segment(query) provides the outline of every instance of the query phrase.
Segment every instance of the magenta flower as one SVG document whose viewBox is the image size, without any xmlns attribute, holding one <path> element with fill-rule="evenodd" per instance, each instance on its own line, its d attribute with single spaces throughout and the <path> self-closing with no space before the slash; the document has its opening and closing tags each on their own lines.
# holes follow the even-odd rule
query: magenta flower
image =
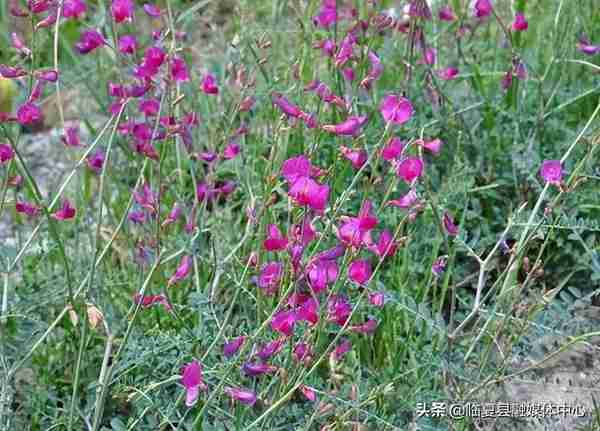
<svg viewBox="0 0 600 431">
<path fill-rule="evenodd" d="M 288 183 L 290 187 L 288 194 L 296 203 L 302 206 L 307 205 L 319 212 L 323 211 L 327 202 L 330 188 L 326 185 L 321 185 L 309 177 L 315 175 L 319 172 L 318 168 L 314 168 L 305 156 L 300 155 L 287 160 L 282 165 L 281 173 Z"/>
<path fill-rule="evenodd" d="M 13 159 L 15 154 L 11 146 L 7 144 L 0 144 L 0 164 L 3 164 Z"/>
<path fill-rule="evenodd" d="M 329 298 L 327 306 L 328 314 L 327 319 L 331 322 L 333 322 L 341 326 L 345 325 L 349 318 L 352 311 L 352 306 L 344 296 L 340 295 L 333 295 Z"/>
<path fill-rule="evenodd" d="M 186 390 L 186 406 L 191 407 L 196 403 L 199 396 L 199 392 L 207 390 L 207 386 L 203 380 L 202 369 L 201 364 L 195 360 L 186 365 L 183 371 L 181 380 Z"/>
<path fill-rule="evenodd" d="M 13 67 L 1 64 L 0 67 L 0 75 L 3 77 L 8 79 L 17 78 L 27 75 L 27 71 L 24 69 L 20 67 Z"/>
<path fill-rule="evenodd" d="M 410 101 L 402 96 L 392 95 L 388 95 L 383 100 L 380 106 L 380 111 L 386 123 L 390 123 L 401 125 L 410 120 L 413 114 L 413 107 Z"/>
<path fill-rule="evenodd" d="M 513 31 L 524 31 L 528 29 L 528 22 L 525 17 L 523 13 L 519 12 L 518 11 L 515 15 L 514 22 L 513 20 L 512 27 Z"/>
<path fill-rule="evenodd" d="M 502 79 L 501 80 L 501 87 L 504 91 L 511 87 L 513 79 L 513 73 L 512 69 L 511 69 L 504 74 Z"/>
<path fill-rule="evenodd" d="M 316 393 L 314 389 L 308 386 L 302 384 L 302 385 L 299 386 L 299 389 L 306 399 L 312 402 L 315 402 L 317 398 Z"/>
<path fill-rule="evenodd" d="M 79 42 L 76 43 L 75 47 L 80 54 L 87 54 L 101 46 L 107 42 L 102 35 L 96 30 L 91 30 L 86 30 L 81 34 Z"/>
<path fill-rule="evenodd" d="M 147 82 L 142 85 L 132 85 L 128 87 L 125 88 L 125 92 L 127 97 L 129 97 L 138 98 L 143 96 L 151 89 L 151 85 L 148 80 L 144 80 Z"/>
<path fill-rule="evenodd" d="M 242 367 L 243 373 L 250 377 L 255 377 L 266 374 L 272 374 L 277 371 L 277 367 L 263 362 L 246 362 Z"/>
<path fill-rule="evenodd" d="M 272 103 L 276 106 L 289 117 L 297 118 L 301 117 L 303 113 L 301 109 L 292 103 L 282 95 L 279 93 L 272 93 Z"/>
<path fill-rule="evenodd" d="M 333 358 L 337 361 L 339 362 L 345 355 L 347 353 L 351 350 L 352 346 L 352 344 L 350 340 L 346 338 L 345 337 L 336 347 L 332 353 Z"/>
<path fill-rule="evenodd" d="M 429 47 L 424 49 L 423 53 L 423 57 L 419 62 L 419 64 L 425 64 L 431 66 L 435 65 L 437 57 L 437 53 L 435 49 Z"/>
<path fill-rule="evenodd" d="M 145 212 L 141 210 L 137 211 L 133 210 L 135 211 L 131 211 L 128 215 L 128 219 L 134 223 L 137 224 L 143 224 L 147 221 L 146 220 L 147 217 Z"/>
<path fill-rule="evenodd" d="M 368 58 L 370 63 L 370 68 L 366 77 L 361 81 L 360 86 L 364 87 L 367 89 L 369 89 L 372 83 L 379 79 L 383 73 L 384 67 L 379 57 L 373 52 L 369 50 L 368 54 Z"/>
<path fill-rule="evenodd" d="M 67 146 L 78 147 L 82 145 L 80 141 L 79 134 L 79 126 L 72 126 L 70 127 L 65 127 L 65 132 L 61 139 L 63 143 Z"/>
<path fill-rule="evenodd" d="M 196 195 L 198 202 L 202 202 L 205 200 L 210 201 L 215 198 L 217 194 L 213 187 L 208 185 L 205 181 L 198 183 L 196 190 Z"/>
<path fill-rule="evenodd" d="M 18 52 L 24 56 L 29 56 L 31 53 L 31 51 L 25 44 L 18 34 L 12 31 L 11 36 L 11 41 L 13 46 Z"/>
<path fill-rule="evenodd" d="M 459 230 L 458 226 L 456 226 L 452 217 L 448 212 L 445 212 L 443 216 L 443 224 L 444 228 L 448 234 L 448 235 L 452 236 L 456 236 L 458 234 Z"/>
<path fill-rule="evenodd" d="M 217 155 L 215 152 L 207 151 L 206 152 L 202 152 L 198 154 L 198 157 L 202 160 L 208 163 L 210 163 L 216 160 L 217 159 Z"/>
<path fill-rule="evenodd" d="M 562 179 L 563 175 L 563 171 L 562 164 L 560 160 L 544 160 L 544 161 L 540 170 L 540 174 L 544 180 L 548 183 L 553 185 L 560 186 Z"/>
<path fill-rule="evenodd" d="M 393 257 L 397 250 L 398 246 L 393 240 L 393 235 L 389 230 L 385 229 L 380 233 L 377 244 L 370 244 L 367 248 L 380 258 Z"/>
<path fill-rule="evenodd" d="M 56 82 L 58 79 L 58 75 L 59 77 L 58 71 L 51 69 L 47 70 L 40 70 L 35 73 L 35 76 L 39 79 L 43 81 L 50 82 Z"/>
<path fill-rule="evenodd" d="M 86 13 L 87 8 L 86 4 L 84 0 L 64 0 L 63 4 L 62 15 L 65 18 L 71 18 L 78 19 Z"/>
<path fill-rule="evenodd" d="M 452 67 L 451 66 L 443 69 L 437 70 L 437 74 L 439 78 L 446 81 L 453 80 L 458 76 L 459 72 L 458 68 Z"/>
<path fill-rule="evenodd" d="M 295 224 L 291 226 L 290 233 L 290 237 L 291 241 L 301 244 L 303 247 L 309 244 L 317 237 L 317 233 L 312 223 L 311 217 L 307 215 L 302 220 L 300 224 Z"/>
<path fill-rule="evenodd" d="M 293 353 L 294 357 L 297 362 L 302 362 L 306 365 L 308 365 L 312 359 L 314 353 L 311 347 L 308 343 L 304 342 L 299 342 L 294 346 Z"/>
<path fill-rule="evenodd" d="M 296 291 L 290 294 L 287 299 L 287 304 L 288 306 L 293 308 L 297 308 L 301 306 L 311 297 L 309 294 Z"/>
<path fill-rule="evenodd" d="M 57 220 L 62 221 L 74 218 L 76 213 L 76 210 L 67 199 L 64 199 L 62 207 L 50 216 Z"/>
<path fill-rule="evenodd" d="M 167 311 L 171 311 L 172 307 L 169 303 L 165 295 L 164 294 L 152 295 L 142 295 L 138 293 L 134 295 L 134 303 L 141 305 L 142 308 L 148 308 L 156 304 L 162 304 Z"/>
<path fill-rule="evenodd" d="M 349 67 L 347 67 L 342 69 L 342 74 L 344 78 L 345 79 L 350 82 L 354 81 L 355 77 L 355 73 L 353 68 Z"/>
<path fill-rule="evenodd" d="M 42 120 L 42 112 L 40 108 L 35 104 L 30 102 L 26 102 L 18 108 L 17 113 L 17 121 L 22 125 L 28 125 L 36 123 Z"/>
<path fill-rule="evenodd" d="M 300 270 L 301 259 L 304 252 L 305 247 L 300 244 L 294 243 L 289 247 L 288 252 L 290 256 L 290 262 L 292 265 L 293 272 L 296 273 Z"/>
<path fill-rule="evenodd" d="M 248 389 L 243 389 L 227 387 L 224 390 L 225 393 L 230 396 L 233 400 L 238 401 L 243 404 L 249 406 L 254 405 L 257 399 L 256 394 L 252 391 Z"/>
<path fill-rule="evenodd" d="M 309 129 L 313 129 L 318 127 L 318 122 L 316 114 L 312 113 L 303 112 L 299 118 L 300 118 Z"/>
<path fill-rule="evenodd" d="M 302 155 L 300 155 L 295 157 L 288 159 L 282 163 L 281 174 L 290 185 L 294 183 L 298 179 L 302 177 L 308 177 L 312 176 L 312 165 L 309 159 Z"/>
<path fill-rule="evenodd" d="M 431 269 L 432 273 L 435 277 L 437 277 L 441 276 L 445 269 L 446 268 L 447 260 L 445 256 L 444 256 L 437 258 L 433 264 Z"/>
<path fill-rule="evenodd" d="M 232 180 L 228 180 L 215 189 L 217 192 L 221 194 L 221 196 L 225 197 L 233 192 L 237 187 L 237 186 L 236 182 Z"/>
<path fill-rule="evenodd" d="M 428 2 L 420 3 L 414 1 L 410 1 L 408 5 L 408 12 L 409 16 L 416 17 L 420 17 L 426 19 L 431 19 L 431 12 L 427 3 Z"/>
<path fill-rule="evenodd" d="M 521 80 L 525 81 L 528 77 L 528 74 L 527 69 L 524 63 L 523 63 L 519 61 L 514 65 L 513 69 L 514 73 L 520 81 Z"/>
<path fill-rule="evenodd" d="M 137 48 L 137 40 L 135 35 L 124 35 L 119 38 L 118 43 L 118 47 L 119 51 L 123 54 L 134 54 Z"/>
<path fill-rule="evenodd" d="M 360 285 L 366 285 L 370 278 L 372 274 L 372 270 L 370 262 L 366 259 L 358 259 L 351 262 L 348 269 L 348 276 L 350 280 Z"/>
<path fill-rule="evenodd" d="M 318 15 L 314 16 L 312 20 L 314 25 L 319 27 L 328 28 L 334 23 L 338 20 L 336 0 L 322 0 Z"/>
<path fill-rule="evenodd" d="M 51 26 L 55 23 L 57 19 L 57 15 L 56 12 L 51 12 L 48 16 L 40 21 L 35 25 L 35 29 L 37 30 L 41 28 L 47 28 Z"/>
<path fill-rule="evenodd" d="M 401 155 L 405 145 L 401 140 L 401 139 L 397 137 L 392 137 L 388 142 L 385 147 L 381 151 L 381 155 L 383 159 L 390 162 L 396 159 Z"/>
<path fill-rule="evenodd" d="M 288 250 L 290 257 L 290 262 L 295 275 L 300 270 L 301 266 L 301 261 L 304 250 L 304 246 L 297 244 L 293 244 Z"/>
<path fill-rule="evenodd" d="M 420 177 L 423 173 L 424 167 L 423 161 L 418 158 L 412 157 L 408 157 L 400 162 L 397 169 L 397 175 L 406 182 L 410 184 Z"/>
<path fill-rule="evenodd" d="M 395 200 L 390 200 L 387 205 L 392 205 L 402 209 L 408 209 L 414 206 L 418 199 L 416 192 L 414 188 L 411 188 L 408 193 Z"/>
<path fill-rule="evenodd" d="M 53 1 L 49 0 L 27 0 L 27 5 L 30 11 L 34 14 L 39 14 L 48 11 L 53 5 Z"/>
<path fill-rule="evenodd" d="M 492 12 L 493 7 L 490 0 L 476 0 L 474 7 L 475 11 L 475 17 L 480 18 L 484 18 L 489 16 L 493 13 Z"/>
<path fill-rule="evenodd" d="M 126 97 L 126 93 L 124 88 L 123 85 L 108 81 L 107 86 L 107 92 L 110 97 L 115 97 L 122 98 Z"/>
<path fill-rule="evenodd" d="M 288 244 L 288 239 L 282 234 L 277 225 L 273 224 L 269 224 L 267 228 L 267 237 L 263 243 L 263 247 L 268 251 L 278 251 L 286 249 Z"/>
<path fill-rule="evenodd" d="M 356 36 L 352 33 L 348 33 L 344 38 L 341 43 L 338 51 L 335 56 L 335 66 L 340 67 L 347 63 L 354 55 L 354 46 L 357 45 L 357 40 Z"/>
<path fill-rule="evenodd" d="M 295 311 L 291 310 L 285 311 L 283 310 L 276 313 L 271 320 L 271 328 L 275 331 L 283 335 L 288 337 L 292 335 L 297 318 Z"/>
<path fill-rule="evenodd" d="M 336 49 L 336 45 L 334 41 L 330 39 L 323 39 L 325 40 L 318 41 L 313 44 L 313 48 L 317 49 L 321 49 L 324 55 L 329 57 L 333 57 L 335 53 Z"/>
<path fill-rule="evenodd" d="M 308 206 L 317 212 L 322 213 L 326 207 L 329 195 L 329 186 L 320 184 L 308 177 L 300 177 L 293 183 L 288 192 L 289 195 L 296 204 L 303 206 Z"/>
<path fill-rule="evenodd" d="M 237 186 L 236 182 L 232 180 L 227 180 L 229 181 L 226 181 L 216 189 L 221 195 L 225 197 L 230 194 L 235 190 Z"/>
<path fill-rule="evenodd" d="M 158 161 L 159 157 L 159 155 L 157 151 L 153 145 L 149 142 L 141 142 L 137 141 L 135 145 L 135 151 L 144 156 L 150 159 Z"/>
<path fill-rule="evenodd" d="M 337 135 L 348 136 L 355 136 L 359 134 L 362 127 L 367 123 L 368 117 L 366 116 L 350 116 L 347 120 L 339 124 L 335 125 L 326 125 L 322 126 L 323 130 L 333 133 Z"/>
<path fill-rule="evenodd" d="M 283 273 L 283 264 L 279 262 L 269 262 L 263 266 L 258 278 L 258 286 L 265 291 L 265 294 L 269 296 L 274 295 L 277 291 L 279 287 Z"/>
<path fill-rule="evenodd" d="M 317 323 L 319 319 L 319 304 L 317 300 L 311 297 L 303 302 L 296 310 L 296 317 L 298 321 L 305 321 L 313 325 Z"/>
<path fill-rule="evenodd" d="M 333 91 L 324 83 L 318 80 L 313 80 L 305 87 L 305 91 L 314 91 L 318 95 L 320 99 L 326 103 L 335 105 L 343 109 L 347 108 L 346 102 L 340 97 L 333 93 Z"/>
<path fill-rule="evenodd" d="M 223 353 L 226 358 L 229 358 L 235 355 L 239 350 L 246 340 L 246 336 L 238 336 L 229 342 L 225 343 L 223 347 Z"/>
<path fill-rule="evenodd" d="M 159 114 L 160 108 L 160 101 L 154 98 L 150 99 L 145 99 L 140 101 L 138 107 L 139 111 L 148 117 L 153 117 Z M 140 130 L 142 129 L 137 129 Z"/>
<path fill-rule="evenodd" d="M 193 262 L 191 256 L 186 255 L 181 259 L 180 263 L 175 272 L 168 280 L 168 286 L 173 285 L 183 280 L 188 277 L 191 271 Z"/>
<path fill-rule="evenodd" d="M 134 5 L 133 0 L 112 0 L 111 13 L 116 23 L 120 23 L 126 20 L 131 20 L 133 16 L 134 10 Z"/>
<path fill-rule="evenodd" d="M 438 155 L 444 142 L 437 138 L 436 139 L 428 140 L 419 140 L 418 143 L 420 145 L 425 149 L 432 153 L 436 155 Z"/>
<path fill-rule="evenodd" d="M 339 239 L 345 246 L 358 248 L 371 243 L 370 231 L 376 226 L 378 222 L 377 218 L 372 213 L 372 205 L 371 201 L 365 200 L 362 205 L 358 215 L 358 217 L 342 216 L 341 218 L 342 224 L 337 230 L 337 235 Z"/>
<path fill-rule="evenodd" d="M 354 169 L 359 170 L 367 161 L 368 155 L 365 149 L 353 150 L 343 145 L 340 146 L 340 150 L 344 157 L 350 161 Z"/>
<path fill-rule="evenodd" d="M 152 214 L 156 213 L 157 209 L 158 201 L 158 194 L 155 192 L 153 192 L 149 184 L 145 182 L 140 190 L 136 190 L 133 194 L 136 202 L 145 210 L 146 210 Z"/>
<path fill-rule="evenodd" d="M 204 93 L 210 95 L 216 95 L 219 93 L 219 89 L 217 85 L 216 78 L 213 74 L 209 73 L 207 73 L 204 77 L 201 84 L 201 88 Z"/>
<path fill-rule="evenodd" d="M 585 34 L 581 36 L 578 41 L 577 48 L 580 52 L 590 56 L 600 53 L 600 45 L 596 45 L 592 44 L 589 38 Z"/>
<path fill-rule="evenodd" d="M 101 150 L 97 150 L 95 153 L 87 157 L 86 161 L 87 165 L 90 169 L 96 173 L 100 173 L 102 169 L 105 159 L 105 153 Z"/>
<path fill-rule="evenodd" d="M 316 259 L 308 265 L 306 270 L 308 275 L 308 280 L 311 288 L 315 294 L 317 294 L 326 289 L 328 285 L 332 284 L 337 280 L 338 272 L 338 263 L 334 260 L 320 259 Z"/>
<path fill-rule="evenodd" d="M 165 61 L 167 56 L 165 52 L 159 47 L 154 46 L 146 49 L 142 63 L 135 71 L 135 75 L 139 78 L 150 78 L 158 73 L 159 69 Z"/>
<path fill-rule="evenodd" d="M 261 360 L 265 361 L 269 359 L 280 352 L 286 342 L 286 338 L 279 338 L 264 345 L 256 354 Z"/>
<path fill-rule="evenodd" d="M 28 102 L 31 103 L 36 101 L 41 97 L 44 87 L 46 83 L 45 81 L 38 79 L 35 84 L 33 88 L 29 97 Z"/>
<path fill-rule="evenodd" d="M 224 159 L 230 160 L 233 159 L 239 155 L 240 151 L 241 150 L 240 145 L 235 142 L 229 142 L 223 151 L 223 155 Z"/>
<path fill-rule="evenodd" d="M 40 211 L 41 211 L 39 207 L 34 204 L 29 203 L 24 201 L 17 201 L 15 204 L 15 208 L 18 213 L 24 214 L 30 217 L 34 217 L 38 215 L 39 215 Z"/>
<path fill-rule="evenodd" d="M 451 6 L 449 5 L 445 5 L 440 8 L 440 9 L 438 13 L 439 20 L 451 22 L 455 20 L 456 20 L 456 16 Z"/>
<path fill-rule="evenodd" d="M 159 7 L 154 4 L 149 3 L 145 3 L 147 4 L 144 4 L 143 8 L 147 15 L 153 18 L 159 18 L 161 14 L 161 11 Z"/>
<path fill-rule="evenodd" d="M 171 78 L 176 82 L 186 82 L 190 80 L 190 79 L 186 64 L 184 59 L 179 57 L 173 57 L 170 62 L 170 68 Z"/>
<path fill-rule="evenodd" d="M 350 326 L 350 330 L 360 333 L 365 334 L 372 334 L 376 329 L 378 325 L 378 323 L 376 319 L 372 318 L 368 318 L 364 323 L 357 325 Z"/>
<path fill-rule="evenodd" d="M 368 296 L 370 304 L 371 304 L 376 307 L 381 308 L 385 305 L 385 293 L 383 292 L 373 292 L 368 294 Z"/>
<path fill-rule="evenodd" d="M 161 225 L 163 228 L 173 223 L 175 223 L 182 213 L 182 208 L 175 202 L 173 206 L 168 215 Z"/>
</svg>

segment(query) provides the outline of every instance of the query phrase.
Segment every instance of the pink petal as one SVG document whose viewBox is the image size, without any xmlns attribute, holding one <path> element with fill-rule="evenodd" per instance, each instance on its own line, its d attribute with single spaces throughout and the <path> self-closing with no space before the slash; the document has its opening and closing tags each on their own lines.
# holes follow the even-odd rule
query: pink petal
<svg viewBox="0 0 600 431">
<path fill-rule="evenodd" d="M 380 106 L 380 111 L 385 121 L 388 123 L 390 122 L 399 125 L 403 124 L 410 120 L 413 114 L 413 107 L 410 101 L 403 97 L 395 95 L 388 95 L 383 100 Z"/>
<path fill-rule="evenodd" d="M 406 182 L 410 184 L 421 176 L 423 172 L 424 167 L 423 162 L 419 159 L 414 157 L 410 157 L 405 159 L 398 165 L 397 174 L 402 179 Z"/>
<path fill-rule="evenodd" d="M 256 394 L 252 391 L 248 389 L 244 389 L 234 388 L 229 387 L 224 389 L 224 392 L 229 395 L 232 399 L 236 400 L 248 406 L 254 405 L 257 399 Z"/>
<path fill-rule="evenodd" d="M 317 397 L 316 398 L 316 393 L 314 389 L 308 386 L 304 385 L 300 385 L 299 388 L 302 393 L 309 401 L 314 402 L 316 401 Z"/>
</svg>

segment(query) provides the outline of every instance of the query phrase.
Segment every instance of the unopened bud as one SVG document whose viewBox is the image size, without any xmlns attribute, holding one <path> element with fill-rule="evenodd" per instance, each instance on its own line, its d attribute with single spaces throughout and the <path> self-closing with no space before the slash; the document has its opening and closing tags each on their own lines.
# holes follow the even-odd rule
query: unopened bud
<svg viewBox="0 0 600 431">
<path fill-rule="evenodd" d="M 79 319 L 77 314 L 73 308 L 69 305 L 68 308 L 68 312 L 69 318 L 73 326 L 77 326 Z"/>
<path fill-rule="evenodd" d="M 95 329 L 96 327 L 97 329 L 98 324 L 102 323 L 104 319 L 104 317 L 102 313 L 94 304 L 89 303 L 85 305 L 87 305 L 87 309 L 88 321 L 91 327 Z"/>
</svg>

